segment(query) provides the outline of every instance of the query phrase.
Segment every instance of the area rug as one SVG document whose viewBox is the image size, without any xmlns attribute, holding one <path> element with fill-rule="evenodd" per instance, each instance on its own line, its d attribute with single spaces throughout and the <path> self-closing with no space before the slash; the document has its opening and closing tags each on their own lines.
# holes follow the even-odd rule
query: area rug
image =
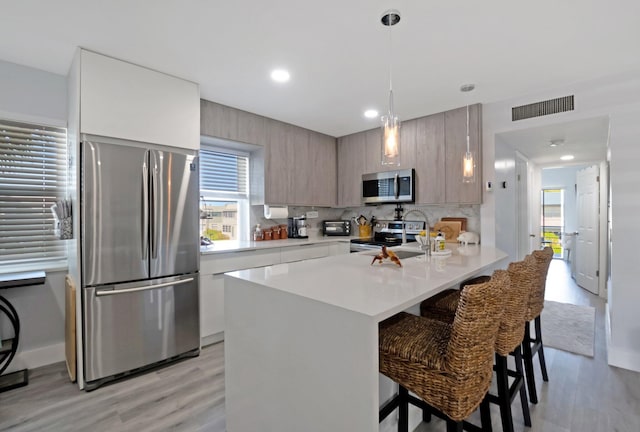
<svg viewBox="0 0 640 432">
<path fill-rule="evenodd" d="M 594 357 L 595 308 L 590 306 L 581 306 L 551 301 L 545 301 L 541 317 L 542 332 L 543 342 L 545 346 L 556 348 L 561 350 L 579 354 L 590 357 Z"/>
</svg>

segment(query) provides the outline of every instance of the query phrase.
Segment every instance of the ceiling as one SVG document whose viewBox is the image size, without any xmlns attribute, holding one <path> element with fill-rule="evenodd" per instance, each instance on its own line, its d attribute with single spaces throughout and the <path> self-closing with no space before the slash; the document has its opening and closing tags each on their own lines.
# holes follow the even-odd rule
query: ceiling
<svg viewBox="0 0 640 432">
<path fill-rule="evenodd" d="M 363 118 L 363 110 L 376 107 L 381 113 L 387 108 L 389 63 L 393 60 L 393 84 L 396 113 L 405 120 L 477 102 L 489 103 L 583 81 L 640 69 L 639 43 L 640 39 L 640 2 L 629 0 L 541 0 L 526 3 L 509 0 L 470 1 L 366 0 L 302 2 L 298 0 L 237 0 L 231 1 L 199 0 L 23 0 L 2 2 L 2 24 L 0 28 L 0 59 L 66 75 L 75 49 L 79 46 L 197 82 L 203 98 L 336 136 L 376 127 L 377 121 Z M 401 11 L 402 21 L 391 29 L 393 53 L 389 56 L 389 31 L 378 19 L 389 7 Z M 289 84 L 275 84 L 268 76 L 274 67 L 286 67 L 292 75 Z M 476 90 L 465 96 L 458 90 L 463 83 L 476 83 Z"/>
<path fill-rule="evenodd" d="M 569 122 L 497 134 L 497 139 L 517 150 L 538 166 L 545 167 L 553 167 L 593 163 L 606 160 L 606 156 L 609 132 L 609 121 L 607 117 L 598 117 L 589 119 Z M 570 161 L 563 161 L 559 158 L 564 155 L 574 155 L 574 159 Z M 553 140 L 557 146 L 550 147 Z"/>
</svg>

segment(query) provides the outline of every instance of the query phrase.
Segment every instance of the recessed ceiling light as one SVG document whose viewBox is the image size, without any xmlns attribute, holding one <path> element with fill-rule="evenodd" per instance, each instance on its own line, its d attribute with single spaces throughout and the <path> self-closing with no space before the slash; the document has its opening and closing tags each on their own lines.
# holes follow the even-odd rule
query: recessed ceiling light
<svg viewBox="0 0 640 432">
<path fill-rule="evenodd" d="M 555 140 L 551 140 L 549 146 L 552 147 L 556 147 L 564 144 L 564 139 L 553 139 Z"/>
<path fill-rule="evenodd" d="M 569 161 L 574 159 L 574 156 L 572 155 L 564 155 L 563 157 L 562 155 L 560 159 L 564 161 Z"/>
<path fill-rule="evenodd" d="M 275 81 L 281 83 L 289 81 L 290 77 L 290 75 L 288 71 L 283 69 L 276 69 L 271 72 L 271 78 Z"/>
<path fill-rule="evenodd" d="M 372 118 L 377 118 L 379 114 L 377 110 L 371 109 L 369 109 L 364 112 L 364 116 L 367 118 L 374 119 Z"/>
</svg>

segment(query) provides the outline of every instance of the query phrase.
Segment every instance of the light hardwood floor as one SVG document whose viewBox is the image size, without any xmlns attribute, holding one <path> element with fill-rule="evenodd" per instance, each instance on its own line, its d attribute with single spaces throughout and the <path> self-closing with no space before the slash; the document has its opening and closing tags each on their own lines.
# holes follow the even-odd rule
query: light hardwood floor
<svg viewBox="0 0 640 432">
<path fill-rule="evenodd" d="M 94 432 L 111 431 L 200 431 L 223 432 L 225 428 L 224 405 L 224 346 L 220 343 L 203 349 L 199 358 L 189 359 L 165 368 L 100 388 L 90 393 L 79 391 L 76 386 L 68 381 L 65 365 L 61 363 L 30 371 L 30 384 L 26 387 L 0 394 L 0 431 L 90 431 Z M 533 428 L 524 428 L 518 400 L 513 403 L 515 431 L 574 432 L 640 432 L 640 374 L 607 366 L 604 321 L 604 301 L 576 286 L 564 261 L 554 260 L 550 268 L 546 295 L 547 299 L 570 303 L 595 306 L 596 310 L 595 358 L 589 358 L 545 347 L 550 382 L 543 384 L 537 367 L 537 381 L 541 403 L 531 406 Z M 436 419 L 430 423 L 420 425 L 415 432 L 444 431 L 444 424 Z M 500 431 L 499 413 L 496 407 L 492 407 L 493 430 Z M 304 432 L 304 425 L 297 431 L 258 431 L 263 432 Z"/>
</svg>

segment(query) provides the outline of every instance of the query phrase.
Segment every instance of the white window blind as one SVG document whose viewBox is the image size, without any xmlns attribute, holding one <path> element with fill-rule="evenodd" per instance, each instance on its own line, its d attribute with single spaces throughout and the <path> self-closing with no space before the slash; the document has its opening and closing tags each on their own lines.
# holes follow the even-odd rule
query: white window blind
<svg viewBox="0 0 640 432">
<path fill-rule="evenodd" d="M 218 195 L 222 194 L 232 196 L 240 196 L 245 197 L 248 192 L 248 156 L 229 153 L 225 153 L 219 150 L 202 146 L 200 152 L 200 189 L 202 194 L 207 195 Z"/>
<path fill-rule="evenodd" d="M 0 120 L 0 269 L 16 265 L 66 259 L 66 244 L 54 235 L 54 218 L 50 208 L 56 201 L 65 197 L 67 181 L 67 156 L 66 129 L 49 127 Z"/>
</svg>

